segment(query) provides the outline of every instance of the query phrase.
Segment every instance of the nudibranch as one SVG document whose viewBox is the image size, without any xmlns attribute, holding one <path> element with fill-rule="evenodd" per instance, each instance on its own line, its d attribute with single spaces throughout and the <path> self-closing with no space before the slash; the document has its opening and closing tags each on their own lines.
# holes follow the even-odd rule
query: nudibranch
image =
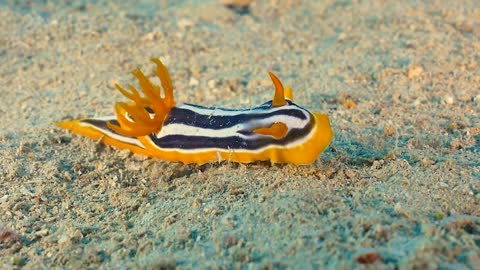
<svg viewBox="0 0 480 270">
<path fill-rule="evenodd" d="M 155 74 L 160 80 L 162 88 L 151 82 L 139 68 L 131 74 L 137 79 L 143 95 L 132 85 L 128 84 L 129 91 L 117 84 L 114 86 L 130 101 L 115 103 L 115 116 L 92 118 L 56 123 L 60 127 L 120 149 L 128 149 L 137 154 L 174 162 L 204 164 L 210 162 L 226 160 L 234 162 L 247 163 L 258 161 L 269 161 L 273 163 L 288 163 L 304 165 L 313 163 L 332 141 L 333 135 L 328 116 L 324 114 L 313 113 L 293 103 L 291 87 L 284 88 L 281 82 L 273 73 L 269 73 L 275 87 L 274 99 L 254 108 L 237 110 L 212 107 L 206 107 L 185 103 L 175 103 L 172 82 L 168 71 L 159 59 L 151 59 L 157 66 Z"/>
</svg>

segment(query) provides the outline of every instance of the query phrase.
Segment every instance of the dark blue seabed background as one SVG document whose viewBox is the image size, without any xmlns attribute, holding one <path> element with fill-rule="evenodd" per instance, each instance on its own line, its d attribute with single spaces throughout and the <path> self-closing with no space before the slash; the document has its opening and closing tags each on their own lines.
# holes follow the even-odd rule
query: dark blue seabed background
<svg viewBox="0 0 480 270">
<path fill-rule="evenodd" d="M 336 0 L 312 1 L 283 0 L 253 1 L 247 9 L 230 9 L 219 1 L 79 1 L 25 1 L 1 0 L 0 5 L 0 269 L 10 269 L 312 269 L 478 269 L 480 262 L 480 161 L 479 148 L 480 120 L 480 1 L 373 1 Z M 253 107 L 273 98 L 273 88 L 266 72 L 273 71 L 285 84 L 293 86 L 296 102 L 316 112 L 329 113 L 335 134 L 334 143 L 310 166 L 214 163 L 199 167 L 143 158 L 60 130 L 52 124 L 56 121 L 112 114 L 115 101 L 122 99 L 112 86 L 114 80 L 125 84 L 133 80 L 129 72 L 137 67 L 152 72 L 151 56 L 161 58 L 170 69 L 177 101 L 235 108 Z"/>
</svg>

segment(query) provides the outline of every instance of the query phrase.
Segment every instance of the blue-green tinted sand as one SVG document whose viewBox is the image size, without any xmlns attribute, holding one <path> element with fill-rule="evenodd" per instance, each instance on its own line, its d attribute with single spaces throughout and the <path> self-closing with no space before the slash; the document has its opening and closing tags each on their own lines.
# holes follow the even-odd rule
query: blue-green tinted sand
<svg viewBox="0 0 480 270">
<path fill-rule="evenodd" d="M 226 8 L 221 1 L 106 1 L 5 1 L 0 4 L 0 241 L 0 269 L 8 269 L 248 269 L 475 269 L 480 263 L 480 163 L 479 159 L 480 114 L 480 1 L 438 1 L 422 4 L 415 1 L 254 1 L 247 10 Z M 242 108 L 256 106 L 272 98 L 273 88 L 267 72 L 271 71 L 294 89 L 295 101 L 313 111 L 329 114 L 335 134 L 334 142 L 312 166 L 273 166 L 263 163 L 241 165 L 228 163 L 188 166 L 140 157 L 60 130 L 53 122 L 112 114 L 114 103 L 122 98 L 112 84 L 133 82 L 130 72 L 139 66 L 152 76 L 150 57 L 158 57 L 168 66 L 176 91 L 176 100 L 203 105 Z"/>
</svg>

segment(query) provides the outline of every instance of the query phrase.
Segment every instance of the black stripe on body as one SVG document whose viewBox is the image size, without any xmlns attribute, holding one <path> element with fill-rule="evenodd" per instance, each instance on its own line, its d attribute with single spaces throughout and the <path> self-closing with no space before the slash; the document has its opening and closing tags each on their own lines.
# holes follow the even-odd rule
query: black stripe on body
<svg viewBox="0 0 480 270">
<path fill-rule="evenodd" d="M 107 124 L 105 123 L 109 122 L 114 125 L 120 126 L 119 125 L 118 121 L 113 118 L 108 120 L 98 119 L 85 119 L 81 120 L 81 123 L 84 123 L 88 125 L 102 133 L 102 134 L 111 138 L 133 146 L 144 148 L 145 148 L 137 138 L 133 137 L 127 137 L 119 134 L 108 128 Z"/>
<path fill-rule="evenodd" d="M 116 133 L 112 130 L 109 129 L 106 123 L 107 123 L 107 121 L 96 119 L 85 119 L 81 120 L 82 123 L 86 123 L 93 126 L 97 127 L 98 129 L 105 130 L 111 133 L 117 134 L 117 135 L 121 136 L 121 135 Z M 113 120 L 108 120 L 111 124 L 119 126 L 119 124 L 117 120 L 115 120 L 111 119 Z"/>
<path fill-rule="evenodd" d="M 171 124 L 181 124 L 193 127 L 197 127 L 207 129 L 215 129 L 228 128 L 236 125 L 240 123 L 244 123 L 252 121 L 264 119 L 273 116 L 278 115 L 279 111 L 252 113 L 253 110 L 267 110 L 271 105 L 271 101 L 256 108 L 245 110 L 240 110 L 220 109 L 198 106 L 199 105 L 186 104 L 186 105 L 202 109 L 211 111 L 213 115 L 200 114 L 190 109 L 173 107 L 163 125 L 164 126 Z M 281 114 L 297 118 L 301 120 L 306 120 L 307 118 L 303 112 L 296 108 L 281 110 Z M 215 110 L 224 111 L 240 112 L 238 113 L 240 114 L 231 116 L 225 115 L 214 115 Z M 293 105 L 290 101 L 288 105 Z"/>
<path fill-rule="evenodd" d="M 153 143 L 160 148 L 167 149 L 183 149 L 187 150 L 204 149 L 212 148 L 230 150 L 228 149 L 233 149 L 256 150 L 271 145 L 286 145 L 298 140 L 299 140 L 308 135 L 313 128 L 315 123 L 313 116 L 312 116 L 306 126 L 301 129 L 296 128 L 290 130 L 285 138 L 278 140 L 272 137 L 266 136 L 256 136 L 249 138 L 243 138 L 239 136 L 219 137 L 197 136 L 188 136 L 179 134 L 177 135 L 169 135 L 158 138 L 154 134 L 150 135 L 150 138 Z M 249 132 L 249 136 L 253 133 Z"/>
<path fill-rule="evenodd" d="M 167 149 L 182 149 L 189 150 L 214 148 L 227 150 L 233 149 L 256 150 L 271 145 L 278 145 L 276 146 L 286 145 L 301 139 L 309 134 L 313 128 L 315 123 L 314 117 L 309 113 L 310 117 L 309 122 L 302 128 L 294 128 L 290 130 L 285 138 L 278 140 L 272 137 L 253 134 L 251 130 L 244 130 L 238 131 L 238 133 L 252 136 L 246 138 L 239 136 L 217 137 L 201 136 L 183 135 L 181 134 L 169 135 L 158 138 L 155 134 L 150 135 L 150 138 L 154 144 L 160 148 Z M 217 129 L 221 127 L 224 128 L 249 121 L 265 119 L 269 116 L 282 115 L 286 115 L 296 117 L 303 120 L 308 119 L 300 109 L 287 109 L 269 113 L 247 114 L 247 113 L 234 116 L 211 116 L 210 119 L 206 116 L 189 111 L 187 115 L 191 117 L 177 115 L 177 113 L 184 113 L 178 109 L 166 119 L 170 124 L 175 123 L 204 128 Z M 176 119 L 170 119 L 171 117 Z"/>
</svg>

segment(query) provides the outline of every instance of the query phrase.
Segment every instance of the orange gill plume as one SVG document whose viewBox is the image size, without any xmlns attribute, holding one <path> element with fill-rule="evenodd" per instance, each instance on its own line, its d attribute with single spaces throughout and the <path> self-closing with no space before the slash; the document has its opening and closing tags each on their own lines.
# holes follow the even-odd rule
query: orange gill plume
<svg viewBox="0 0 480 270">
<path fill-rule="evenodd" d="M 159 59 L 152 58 L 151 61 L 157 65 L 156 76 L 160 79 L 164 94 L 162 99 L 161 94 L 160 87 L 151 82 L 139 68 L 131 73 L 136 77 L 143 93 L 146 97 L 142 97 L 136 88 L 130 84 L 127 85 L 130 91 L 128 91 L 117 84 L 114 85 L 122 94 L 133 102 L 126 103 L 124 102 L 116 102 L 115 107 L 116 116 L 119 126 L 108 122 L 107 123 L 108 128 L 123 136 L 134 137 L 140 137 L 155 133 L 160 131 L 165 119 L 170 111 L 175 105 L 173 94 L 173 87 L 171 79 L 167 69 Z M 153 114 L 149 113 L 148 108 L 152 110 Z"/>
</svg>

